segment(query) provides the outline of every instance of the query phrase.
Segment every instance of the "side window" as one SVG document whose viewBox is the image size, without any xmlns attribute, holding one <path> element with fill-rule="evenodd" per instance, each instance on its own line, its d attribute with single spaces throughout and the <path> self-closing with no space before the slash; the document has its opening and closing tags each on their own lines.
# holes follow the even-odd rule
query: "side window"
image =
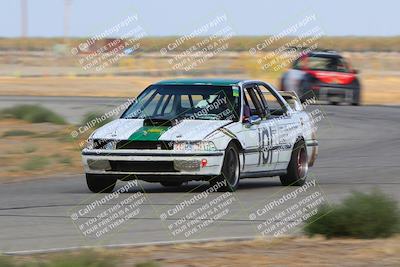
<svg viewBox="0 0 400 267">
<path fill-rule="evenodd" d="M 265 109 L 259 95 L 258 94 L 256 88 L 249 87 L 244 89 L 244 104 L 248 106 L 250 109 L 250 115 L 257 115 L 261 117 L 265 117 L 266 115 Z"/>
<path fill-rule="evenodd" d="M 342 72 L 349 72 L 348 64 L 346 62 L 343 58 L 339 58 L 337 64 L 337 71 Z"/>
<path fill-rule="evenodd" d="M 271 92 L 267 87 L 263 85 L 259 85 L 260 90 L 262 91 L 268 108 L 271 116 L 278 116 L 282 115 L 286 112 L 286 108 L 282 101 L 281 100 L 274 96 Z"/>
<path fill-rule="evenodd" d="M 193 108 L 194 104 L 193 106 L 193 101 L 191 97 L 192 96 L 186 95 L 182 95 L 181 98 L 181 107 L 185 109 L 188 109 Z"/>
<path fill-rule="evenodd" d="M 293 69 L 297 69 L 299 70 L 304 68 L 305 66 L 305 57 L 303 56 L 299 58 L 294 62 L 293 67 Z"/>
<path fill-rule="evenodd" d="M 249 96 L 248 92 L 247 91 L 246 89 L 244 92 L 244 101 L 246 105 L 250 108 L 251 113 L 255 113 L 256 111 L 256 107 L 253 102 Z"/>
</svg>

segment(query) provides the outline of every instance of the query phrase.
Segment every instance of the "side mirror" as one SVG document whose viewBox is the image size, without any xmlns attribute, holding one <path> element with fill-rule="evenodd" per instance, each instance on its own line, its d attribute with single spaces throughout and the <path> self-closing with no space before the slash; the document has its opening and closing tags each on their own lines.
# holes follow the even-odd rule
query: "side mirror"
<svg viewBox="0 0 400 267">
<path fill-rule="evenodd" d="M 361 72 L 357 69 L 353 69 L 353 73 L 355 74 L 359 74 Z"/>
<path fill-rule="evenodd" d="M 252 115 L 251 117 L 250 115 L 249 122 L 249 123 L 253 125 L 256 124 L 260 124 L 261 121 L 261 117 L 257 115 Z"/>
<path fill-rule="evenodd" d="M 295 111 L 301 111 L 303 110 L 303 106 L 301 105 L 299 101 L 295 100 L 294 99 L 293 108 Z"/>
</svg>

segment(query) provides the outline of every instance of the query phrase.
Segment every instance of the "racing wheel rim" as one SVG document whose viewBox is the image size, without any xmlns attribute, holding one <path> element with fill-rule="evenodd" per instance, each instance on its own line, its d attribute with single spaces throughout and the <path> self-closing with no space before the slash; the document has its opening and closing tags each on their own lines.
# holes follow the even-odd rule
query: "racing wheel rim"
<svg viewBox="0 0 400 267">
<path fill-rule="evenodd" d="M 304 147 L 301 147 L 299 152 L 297 155 L 297 173 L 299 178 L 301 179 L 305 177 L 308 171 L 308 164 L 306 151 Z"/>
<path fill-rule="evenodd" d="M 227 153 L 227 168 L 226 179 L 230 186 L 235 186 L 237 183 L 239 179 L 239 167 L 237 154 L 235 153 L 234 149 L 230 149 Z"/>
</svg>

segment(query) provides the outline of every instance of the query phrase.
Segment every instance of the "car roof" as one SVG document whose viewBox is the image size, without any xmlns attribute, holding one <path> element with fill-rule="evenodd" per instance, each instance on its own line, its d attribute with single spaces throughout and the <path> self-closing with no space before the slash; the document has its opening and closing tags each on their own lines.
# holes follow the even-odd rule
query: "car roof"
<svg viewBox="0 0 400 267">
<path fill-rule="evenodd" d="M 323 57 L 339 58 L 343 57 L 337 53 L 338 52 L 332 51 L 321 52 L 319 51 L 316 51 L 308 53 L 308 56 Z"/>
<path fill-rule="evenodd" d="M 228 86 L 237 85 L 241 82 L 246 81 L 242 79 L 210 79 L 205 78 L 201 79 L 193 78 L 187 78 L 185 79 L 178 79 L 164 80 L 156 83 L 156 84 L 165 85 L 207 85 L 224 86 Z"/>
</svg>

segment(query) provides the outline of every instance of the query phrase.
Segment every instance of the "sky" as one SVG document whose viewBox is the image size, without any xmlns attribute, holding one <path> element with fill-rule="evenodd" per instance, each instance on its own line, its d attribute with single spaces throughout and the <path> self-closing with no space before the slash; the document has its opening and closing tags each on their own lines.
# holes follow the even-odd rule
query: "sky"
<svg viewBox="0 0 400 267">
<path fill-rule="evenodd" d="M 103 31 L 115 25 L 128 16 L 137 15 L 138 19 L 137 24 L 144 28 L 148 36 L 166 36 L 187 34 L 218 16 L 226 15 L 228 25 L 234 29 L 235 35 L 272 35 L 280 32 L 305 17 L 315 14 L 316 18 L 314 23 L 323 29 L 324 35 L 335 36 L 389 36 L 400 35 L 400 1 L 394 0 L 367 1 L 353 0 L 309 0 L 275 1 L 249 0 L 244 1 L 234 0 L 204 0 L 200 1 L 184 0 L 112 0 L 69 0 L 71 4 L 68 37 L 87 37 Z M 60 37 L 64 35 L 64 0 L 28 0 L 28 37 Z M 21 33 L 21 13 L 20 0 L 1 0 L 2 6 L 0 10 L 0 37 L 19 37 Z"/>
</svg>

